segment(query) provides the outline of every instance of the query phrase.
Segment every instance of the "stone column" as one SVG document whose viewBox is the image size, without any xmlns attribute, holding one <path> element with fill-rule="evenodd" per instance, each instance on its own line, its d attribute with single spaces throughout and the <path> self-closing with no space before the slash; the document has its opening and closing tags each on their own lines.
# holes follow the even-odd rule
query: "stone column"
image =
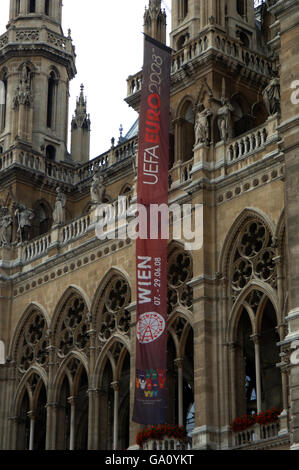
<svg viewBox="0 0 299 470">
<path fill-rule="evenodd" d="M 229 344 L 230 366 L 231 391 L 230 396 L 231 394 L 231 400 L 232 418 L 235 419 L 237 411 L 236 410 L 236 357 L 236 350 L 237 346 L 235 342 L 233 342 Z"/>
<path fill-rule="evenodd" d="M 252 335 L 251 338 L 252 339 L 254 343 L 255 355 L 255 363 L 256 381 L 256 385 L 257 405 L 257 413 L 259 413 L 262 411 L 261 390 L 261 379 L 260 358 L 260 340 L 259 335 Z"/>
<path fill-rule="evenodd" d="M 27 12 L 28 0 L 20 0 L 20 13 L 21 15 L 25 15 Z"/>
<path fill-rule="evenodd" d="M 45 12 L 45 0 L 37 0 L 36 3 L 36 12 L 40 14 L 44 14 Z"/>
<path fill-rule="evenodd" d="M 178 369 L 178 423 L 179 427 L 184 425 L 183 410 L 183 358 L 177 358 L 174 362 Z"/>
<path fill-rule="evenodd" d="M 69 397 L 68 400 L 69 404 L 70 402 L 71 409 L 70 428 L 70 449 L 68 450 L 75 450 L 75 438 L 76 440 L 75 432 L 75 428 L 76 408 L 76 398 L 74 397 Z"/>
<path fill-rule="evenodd" d="M 118 448 L 118 416 L 119 396 L 119 382 L 112 382 L 111 385 L 114 391 L 114 405 L 113 426 L 113 450 L 117 450 Z"/>
<path fill-rule="evenodd" d="M 10 0 L 10 10 L 9 15 L 11 21 L 16 15 L 16 0 Z"/>
<path fill-rule="evenodd" d="M 131 315 L 131 332 L 130 339 L 131 343 L 130 356 L 130 445 L 128 450 L 139 450 L 139 448 L 136 444 L 136 436 L 142 427 L 143 426 L 132 421 L 134 403 L 135 395 L 136 371 L 136 303 L 132 302 L 127 308 Z"/>
<path fill-rule="evenodd" d="M 30 419 L 30 428 L 29 445 L 29 450 L 34 450 L 34 440 L 35 422 L 35 412 L 33 411 L 29 411 L 27 414 Z"/>
<path fill-rule="evenodd" d="M 89 412 L 88 423 L 88 450 L 98 450 L 99 442 L 99 389 L 88 389 L 89 402 L 89 406 L 88 408 Z"/>
<path fill-rule="evenodd" d="M 56 428 L 57 410 L 58 404 L 56 403 L 48 403 L 47 406 L 47 415 L 46 436 L 46 450 L 55 450 L 56 446 Z"/>
</svg>

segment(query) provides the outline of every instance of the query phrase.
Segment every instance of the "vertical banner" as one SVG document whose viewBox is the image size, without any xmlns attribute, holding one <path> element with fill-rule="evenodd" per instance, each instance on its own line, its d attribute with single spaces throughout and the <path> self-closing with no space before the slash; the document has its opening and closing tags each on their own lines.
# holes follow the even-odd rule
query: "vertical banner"
<svg viewBox="0 0 299 470">
<path fill-rule="evenodd" d="M 143 76 L 139 125 L 138 183 L 137 196 L 137 203 L 143 206 L 147 219 L 147 237 L 139 235 L 136 242 L 136 279 L 137 301 L 136 350 L 136 377 L 133 421 L 143 424 L 164 424 L 166 420 L 166 401 L 167 335 L 167 239 L 162 239 L 162 220 L 158 218 L 158 227 L 152 227 L 158 236 L 154 239 L 150 235 L 150 213 L 151 205 L 168 204 L 169 133 L 170 119 L 170 81 L 171 49 L 151 38 L 145 35 Z"/>
</svg>

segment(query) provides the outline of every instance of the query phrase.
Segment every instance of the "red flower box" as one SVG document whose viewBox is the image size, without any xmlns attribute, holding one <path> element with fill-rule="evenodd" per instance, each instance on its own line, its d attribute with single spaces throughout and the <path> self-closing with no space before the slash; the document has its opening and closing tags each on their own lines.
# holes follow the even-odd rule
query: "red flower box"
<svg viewBox="0 0 299 470">
<path fill-rule="evenodd" d="M 183 426 L 163 425 L 158 425 L 156 426 L 152 426 L 139 432 L 136 438 L 136 442 L 139 447 L 142 447 L 145 442 L 149 440 L 161 440 L 166 437 L 173 438 L 177 440 L 182 441 L 186 440 L 187 434 L 186 430 Z"/>
<path fill-rule="evenodd" d="M 237 417 L 231 424 L 231 428 L 233 432 L 237 432 L 242 431 L 254 425 L 254 424 L 258 424 L 262 425 L 272 423 L 277 421 L 280 414 L 282 410 L 279 410 L 275 408 L 266 411 L 258 414 L 250 415 L 246 415 L 246 414 L 241 417 Z"/>
</svg>

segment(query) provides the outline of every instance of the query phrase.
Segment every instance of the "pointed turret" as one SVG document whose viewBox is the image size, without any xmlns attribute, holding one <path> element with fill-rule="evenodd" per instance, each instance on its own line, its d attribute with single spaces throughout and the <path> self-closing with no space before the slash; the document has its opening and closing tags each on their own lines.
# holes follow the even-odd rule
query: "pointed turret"
<svg viewBox="0 0 299 470">
<path fill-rule="evenodd" d="M 71 128 L 71 154 L 74 161 L 83 163 L 88 162 L 89 158 L 90 146 L 90 127 L 91 123 L 89 114 L 87 114 L 87 101 L 84 95 L 84 87 L 82 84 L 79 98 L 77 98 L 75 113 L 72 119 Z"/>
<path fill-rule="evenodd" d="M 164 9 L 162 12 L 161 4 L 161 0 L 149 0 L 149 4 L 148 8 L 146 8 L 144 16 L 144 32 L 149 36 L 165 44 L 166 44 L 166 25 L 167 27 L 166 18 L 166 13 Z"/>
</svg>

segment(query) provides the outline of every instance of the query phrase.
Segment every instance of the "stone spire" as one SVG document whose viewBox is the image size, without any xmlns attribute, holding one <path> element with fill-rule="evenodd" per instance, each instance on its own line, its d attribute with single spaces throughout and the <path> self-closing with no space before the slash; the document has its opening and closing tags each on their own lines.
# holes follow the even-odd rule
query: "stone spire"
<svg viewBox="0 0 299 470">
<path fill-rule="evenodd" d="M 164 9 L 162 12 L 161 4 L 161 0 L 149 0 L 149 6 L 145 9 L 144 20 L 144 32 L 149 36 L 165 44 L 166 44 L 166 13 Z"/>
<path fill-rule="evenodd" d="M 72 158 L 76 161 L 82 162 L 86 162 L 89 160 L 90 140 L 90 129 L 91 123 L 89 114 L 87 114 L 87 101 L 84 95 L 84 88 L 83 83 L 80 88 L 80 93 L 79 98 L 77 98 L 75 113 L 72 119 L 71 128 L 71 150 Z"/>
</svg>

